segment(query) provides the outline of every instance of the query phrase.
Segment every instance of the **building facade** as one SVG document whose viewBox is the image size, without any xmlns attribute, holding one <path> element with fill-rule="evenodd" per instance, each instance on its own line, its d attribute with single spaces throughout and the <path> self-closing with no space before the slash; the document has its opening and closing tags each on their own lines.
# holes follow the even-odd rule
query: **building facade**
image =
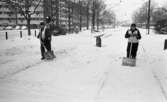
<svg viewBox="0 0 167 102">
<path fill-rule="evenodd" d="M 23 15 L 21 15 L 17 9 L 13 8 L 12 9 L 5 3 L 0 1 L 0 26 L 14 26 L 21 25 L 19 26 L 26 25 L 27 23 Z M 32 15 L 31 23 L 32 25 L 36 25 L 40 23 L 39 22 L 43 20 L 43 4 L 41 3 L 37 9 L 34 15 Z"/>
<path fill-rule="evenodd" d="M 86 9 L 87 9 L 86 6 L 82 5 L 83 3 L 79 0 L 42 0 L 42 1 L 39 5 L 35 13 L 31 17 L 31 25 L 39 25 L 39 22 L 43 21 L 43 19 L 47 16 L 51 16 L 54 21 L 55 24 L 58 25 L 65 27 L 68 29 L 71 27 L 75 26 L 79 26 L 81 25 L 85 26 L 87 22 Z M 0 26 L 14 26 L 21 25 L 19 26 L 26 25 L 27 23 L 23 15 L 21 15 L 17 9 L 11 9 L 8 7 L 10 6 L 5 3 L 0 1 Z M 33 11 L 33 8 L 32 9 Z"/>
</svg>

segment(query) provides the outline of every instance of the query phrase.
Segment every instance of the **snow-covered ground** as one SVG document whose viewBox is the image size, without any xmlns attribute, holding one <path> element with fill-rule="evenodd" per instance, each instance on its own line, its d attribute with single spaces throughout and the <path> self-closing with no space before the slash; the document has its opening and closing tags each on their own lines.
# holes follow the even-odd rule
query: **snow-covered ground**
<svg viewBox="0 0 167 102">
<path fill-rule="evenodd" d="M 85 31 L 78 34 L 72 34 L 64 36 L 53 37 L 52 43 L 52 47 L 56 55 L 56 59 L 52 61 L 40 61 L 40 45 L 39 40 L 32 36 L 31 37 L 17 38 L 7 40 L 0 40 L 0 102 L 167 102 L 167 51 L 163 50 L 164 43 L 164 39 L 167 39 L 167 36 L 154 34 L 153 31 L 150 35 L 146 35 L 146 30 L 141 29 L 142 37 L 139 48 L 138 52 L 137 65 L 136 67 L 126 67 L 121 65 L 122 61 L 122 57 L 126 55 L 126 49 L 127 41 L 124 37 L 127 28 L 118 28 L 105 30 L 104 35 L 102 39 L 102 48 L 95 47 L 95 41 L 94 34 L 92 34 L 88 31 Z"/>
</svg>

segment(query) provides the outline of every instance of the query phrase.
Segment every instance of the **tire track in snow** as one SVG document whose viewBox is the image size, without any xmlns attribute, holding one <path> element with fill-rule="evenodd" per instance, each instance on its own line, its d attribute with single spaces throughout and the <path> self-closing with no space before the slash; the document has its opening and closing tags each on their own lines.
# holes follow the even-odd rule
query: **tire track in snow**
<svg viewBox="0 0 167 102">
<path fill-rule="evenodd" d="M 142 46 L 142 50 L 143 48 L 145 59 L 144 57 L 145 62 L 148 62 L 146 63 L 150 65 L 156 62 L 159 62 L 163 59 L 158 58 L 155 56 L 151 57 L 153 56 L 149 57 L 151 56 L 147 56 L 149 55 L 145 48 L 145 47 Z M 159 85 L 161 91 L 166 101 L 167 101 L 167 92 L 165 90 L 165 88 L 164 88 L 162 83 L 160 79 L 156 73 L 156 72 L 152 70 L 153 76 L 155 80 L 156 80 Z M 150 61 L 146 60 L 148 59 L 152 59 Z M 154 59 L 154 57 L 155 57 L 155 58 Z"/>
<path fill-rule="evenodd" d="M 40 61 L 35 63 L 34 63 L 30 65 L 24 66 L 26 67 L 20 68 L 20 69 L 10 73 L 8 73 L 5 75 L 0 77 L 0 79 L 4 79 L 8 77 L 10 77 L 14 75 L 24 71 L 28 69 L 36 66 L 42 63 L 44 61 Z"/>
<path fill-rule="evenodd" d="M 110 66 L 107 70 L 107 71 L 104 72 L 102 78 L 100 80 L 100 84 L 97 91 L 95 96 L 94 97 L 94 102 L 96 102 L 96 100 L 98 100 L 100 94 L 104 88 L 108 80 L 109 76 L 109 74 L 111 69 Z M 111 62 L 117 62 L 117 60 L 113 59 L 112 58 L 113 61 Z M 109 65 L 111 64 L 110 62 Z"/>
<path fill-rule="evenodd" d="M 108 78 L 109 72 L 105 72 L 104 75 L 105 76 L 101 79 L 102 81 L 102 82 L 97 92 L 97 95 L 99 95 L 104 87 L 106 82 L 107 82 Z"/>
<path fill-rule="evenodd" d="M 13 62 L 15 60 L 8 60 L 0 62 L 0 66 L 4 64 L 6 64 L 10 62 Z"/>
<path fill-rule="evenodd" d="M 108 79 L 109 71 L 105 71 L 107 72 L 104 72 L 103 77 L 99 80 L 102 81 L 99 86 L 97 91 L 93 99 L 94 102 L 96 102 L 98 99 L 100 94 L 105 86 Z"/>
<path fill-rule="evenodd" d="M 160 79 L 156 74 L 157 73 L 152 70 L 153 75 L 155 79 L 159 85 L 161 91 L 163 95 L 167 102 L 167 92 L 165 90 L 165 88 L 164 88 L 162 83 Z"/>
<path fill-rule="evenodd" d="M 111 68 L 109 67 L 107 71 L 104 72 L 103 76 L 100 81 L 102 80 L 102 81 L 99 88 L 98 89 L 97 93 L 96 94 L 95 99 L 98 98 L 98 94 L 99 96 L 105 86 L 106 83 L 109 77 L 109 75 Z M 117 61 L 121 60 L 121 57 L 117 58 L 113 58 L 110 64 L 109 62 L 109 66 L 112 62 L 112 64 L 115 62 L 119 62 Z"/>
</svg>

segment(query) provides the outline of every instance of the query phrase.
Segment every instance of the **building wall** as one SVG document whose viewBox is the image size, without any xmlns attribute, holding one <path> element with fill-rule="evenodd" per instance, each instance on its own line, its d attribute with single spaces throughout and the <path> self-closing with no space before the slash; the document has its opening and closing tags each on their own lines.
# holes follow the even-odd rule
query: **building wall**
<svg viewBox="0 0 167 102">
<path fill-rule="evenodd" d="M 59 26 L 64 26 L 68 28 L 69 24 L 72 26 L 78 25 L 79 27 L 80 19 L 80 10 L 81 8 L 82 16 L 81 14 L 82 18 L 82 24 L 85 26 L 87 22 L 86 11 L 86 5 L 85 7 L 81 7 L 79 3 L 79 0 L 44 0 L 44 17 L 49 16 L 50 16 L 54 19 L 55 23 L 61 25 Z"/>
<path fill-rule="evenodd" d="M 32 19 L 31 22 L 32 26 L 34 24 L 38 25 L 40 21 L 43 21 L 43 18 L 47 16 L 51 16 L 55 22 L 55 24 L 60 24 L 58 25 L 66 27 L 68 28 L 70 22 L 71 27 L 72 26 L 78 25 L 78 27 L 80 22 L 80 9 L 82 9 L 82 24 L 85 25 L 86 25 L 87 21 L 86 23 L 86 8 L 84 7 L 80 7 L 78 0 L 43 0 L 37 9 L 36 14 L 32 15 Z M 12 10 L 8 8 L 8 5 L 0 1 L 0 25 L 26 25 L 27 23 L 23 16 L 19 14 L 16 10 Z"/>
<path fill-rule="evenodd" d="M 22 25 L 26 25 L 27 23 L 23 16 L 19 13 L 18 13 L 17 9 L 9 9 L 9 5 L 8 5 L 5 3 L 0 1 L 0 26 L 3 25 L 7 25 L 5 26 L 9 25 L 11 26 Z M 39 22 L 43 20 L 43 2 L 37 9 L 36 13 L 33 15 L 32 16 L 31 24 L 33 25 L 34 24 L 39 24 Z M 33 8 L 32 9 L 33 11 Z"/>
</svg>

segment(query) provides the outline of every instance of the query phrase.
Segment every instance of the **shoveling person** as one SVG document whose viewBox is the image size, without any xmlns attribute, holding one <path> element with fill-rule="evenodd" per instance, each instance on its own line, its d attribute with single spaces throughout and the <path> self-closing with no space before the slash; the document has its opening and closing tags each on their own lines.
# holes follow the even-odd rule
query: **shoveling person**
<svg viewBox="0 0 167 102">
<path fill-rule="evenodd" d="M 52 21 L 50 17 L 46 17 L 45 22 L 46 23 L 43 22 L 39 25 L 41 25 L 40 31 L 38 37 L 40 39 L 41 45 L 41 53 L 42 57 L 41 60 L 46 59 L 53 59 L 55 56 L 51 48 L 51 41 L 52 33 L 53 29 L 52 31 L 53 27 L 52 29 L 52 22 L 51 24 Z"/>
<path fill-rule="evenodd" d="M 136 28 L 136 24 L 132 23 L 134 24 L 131 24 L 131 26 L 129 30 L 128 29 L 125 35 L 125 38 L 128 38 L 127 53 L 127 57 L 125 58 L 123 58 L 123 64 L 122 62 L 123 65 L 132 66 L 136 66 L 136 59 L 137 53 L 139 42 L 140 38 L 141 40 L 141 35 L 139 30 Z"/>
<path fill-rule="evenodd" d="M 127 58 L 131 58 L 130 57 L 134 59 L 136 59 L 137 53 L 139 42 L 140 38 L 141 40 L 141 35 L 139 30 L 136 28 L 136 24 L 131 24 L 131 26 L 129 30 L 128 29 L 125 35 L 125 38 L 128 38 L 127 55 Z"/>
</svg>

